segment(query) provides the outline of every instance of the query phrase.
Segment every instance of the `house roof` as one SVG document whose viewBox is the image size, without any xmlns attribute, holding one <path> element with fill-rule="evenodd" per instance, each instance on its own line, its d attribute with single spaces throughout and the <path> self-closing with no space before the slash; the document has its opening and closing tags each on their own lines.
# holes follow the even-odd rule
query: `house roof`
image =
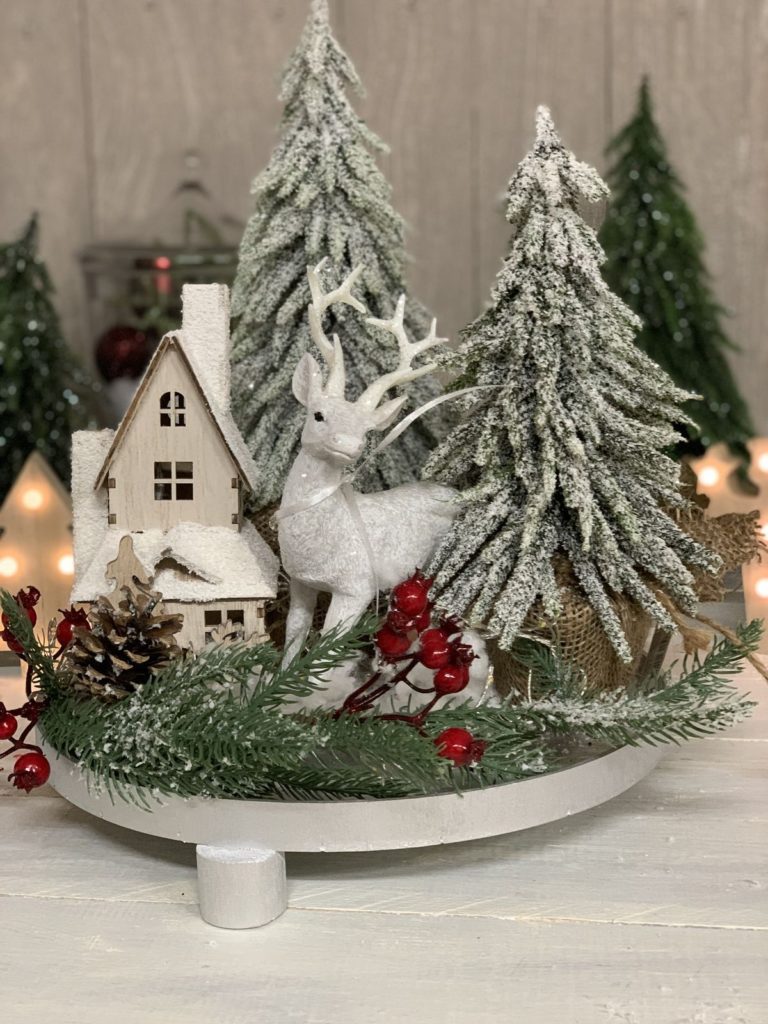
<svg viewBox="0 0 768 1024">
<path fill-rule="evenodd" d="M 247 598 L 272 598 L 276 595 L 278 559 L 250 523 L 246 522 L 240 531 L 220 526 L 208 527 L 193 523 L 181 523 L 167 531 L 155 529 L 131 533 L 134 552 L 152 581 L 152 586 L 161 592 L 165 601 L 186 601 L 198 603 Z M 108 592 L 110 586 L 105 577 L 106 565 L 116 557 L 124 531 L 110 527 L 106 531 L 89 564 L 78 577 L 72 593 L 72 601 L 92 601 Z M 181 573 L 163 565 L 156 573 L 156 566 L 165 559 L 171 559 L 188 572 Z"/>
<path fill-rule="evenodd" d="M 198 388 L 213 422 L 232 457 L 242 477 L 252 491 L 257 491 L 258 473 L 245 443 L 228 409 L 223 408 L 214 399 L 211 390 L 207 385 L 205 374 L 184 346 L 183 331 L 176 331 L 165 335 L 157 348 L 125 414 L 115 433 L 105 459 L 96 479 L 95 488 L 103 487 L 114 456 L 120 447 L 148 388 L 166 352 L 172 347 L 179 352 Z"/>
</svg>

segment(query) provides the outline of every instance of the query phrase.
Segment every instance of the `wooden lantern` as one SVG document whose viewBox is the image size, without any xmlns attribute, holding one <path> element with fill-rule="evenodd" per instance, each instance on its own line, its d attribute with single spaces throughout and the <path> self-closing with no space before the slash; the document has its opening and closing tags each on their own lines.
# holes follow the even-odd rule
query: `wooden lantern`
<svg viewBox="0 0 768 1024">
<path fill-rule="evenodd" d="M 27 460 L 0 509 L 0 586 L 13 593 L 32 584 L 42 593 L 37 609 L 39 630 L 45 630 L 49 621 L 57 616 L 59 609 L 68 606 L 73 573 L 72 518 L 69 495 L 59 479 L 39 452 L 33 452 Z M 7 646 L 0 640 L 0 651 L 7 652 Z"/>
</svg>

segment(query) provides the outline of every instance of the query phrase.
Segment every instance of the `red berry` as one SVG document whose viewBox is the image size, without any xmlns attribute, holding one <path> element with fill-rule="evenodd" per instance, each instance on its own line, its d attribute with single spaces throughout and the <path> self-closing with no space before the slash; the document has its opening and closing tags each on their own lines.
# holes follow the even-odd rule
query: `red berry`
<svg viewBox="0 0 768 1024">
<path fill-rule="evenodd" d="M 431 626 L 432 618 L 432 609 L 428 606 L 421 614 L 412 620 L 413 624 L 413 629 L 420 634 L 421 634 Z"/>
<path fill-rule="evenodd" d="M 434 741 L 437 747 L 440 756 L 453 760 L 457 765 L 466 763 L 465 759 L 473 743 L 473 737 L 469 731 L 458 727 L 452 727 L 442 731 Z"/>
<path fill-rule="evenodd" d="M 56 632 L 56 640 L 61 647 L 65 647 L 71 642 L 73 635 L 73 629 L 78 628 L 91 629 L 85 610 L 72 607 L 66 610 L 60 609 L 63 617 L 57 625 Z"/>
<path fill-rule="evenodd" d="M 48 705 L 48 701 L 44 698 L 39 700 L 29 700 L 20 709 L 20 715 L 31 723 L 36 723 L 42 713 Z"/>
<path fill-rule="evenodd" d="M 0 640 L 3 640 L 6 644 L 9 650 L 20 656 L 24 655 L 24 650 L 21 644 L 9 630 L 5 629 L 0 634 Z"/>
<path fill-rule="evenodd" d="M 418 574 L 415 576 L 397 585 L 392 592 L 392 603 L 399 610 L 412 617 L 421 614 L 428 605 L 428 593 L 431 582 Z"/>
<path fill-rule="evenodd" d="M 397 609 L 391 609 L 387 616 L 386 623 L 386 627 L 393 632 L 400 634 L 405 634 L 414 628 L 412 618 L 404 612 Z"/>
<path fill-rule="evenodd" d="M 12 714 L 7 712 L 0 716 L 0 740 L 5 740 L 9 739 L 15 734 L 18 724 L 16 717 Z"/>
<path fill-rule="evenodd" d="M 28 792 L 45 784 L 50 776 L 50 764 L 42 753 L 34 751 L 22 755 L 16 760 L 13 773 L 9 777 L 15 787 Z"/>
<path fill-rule="evenodd" d="M 448 642 L 444 633 L 438 628 L 433 627 L 424 631 L 420 637 L 420 645 L 422 649 L 433 648 L 437 649 L 448 648 Z"/>
<path fill-rule="evenodd" d="M 459 692 L 465 688 L 469 681 L 469 669 L 465 664 L 458 665 L 448 665 L 439 669 L 435 674 L 434 679 L 434 686 L 437 693 L 443 695 Z"/>
<path fill-rule="evenodd" d="M 451 659 L 451 652 L 447 637 L 438 629 L 432 628 L 427 630 L 422 633 L 419 640 L 420 646 L 420 659 L 425 666 L 432 669 L 438 669 L 448 664 Z"/>
<path fill-rule="evenodd" d="M 465 766 L 477 762 L 482 758 L 487 745 L 485 741 L 474 739 L 470 731 L 457 727 L 453 727 L 443 730 L 434 741 L 440 756 L 453 760 L 455 766 Z"/>
<path fill-rule="evenodd" d="M 411 642 L 408 637 L 394 632 L 385 625 L 376 634 L 375 639 L 376 645 L 384 658 L 396 658 L 406 653 L 411 646 Z"/>
<path fill-rule="evenodd" d="M 30 586 L 25 590 L 21 590 L 14 596 L 14 600 L 17 605 L 24 610 L 31 624 L 34 626 L 37 620 L 37 615 L 34 609 L 40 598 L 40 592 L 34 586 Z M 9 624 L 7 615 L 3 612 L 2 617 L 2 623 L 7 631 Z"/>
</svg>

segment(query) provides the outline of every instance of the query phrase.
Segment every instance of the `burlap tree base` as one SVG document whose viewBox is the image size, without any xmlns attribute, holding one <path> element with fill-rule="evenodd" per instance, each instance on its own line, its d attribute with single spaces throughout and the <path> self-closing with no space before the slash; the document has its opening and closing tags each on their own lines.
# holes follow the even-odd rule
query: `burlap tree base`
<svg viewBox="0 0 768 1024">
<path fill-rule="evenodd" d="M 560 558 L 556 561 L 556 575 L 561 588 L 563 611 L 556 623 L 546 622 L 540 607 L 535 607 L 524 623 L 523 634 L 557 645 L 564 659 L 580 666 L 592 686 L 601 690 L 611 690 L 624 686 L 635 676 L 659 668 L 670 634 L 653 628 L 653 623 L 643 610 L 624 595 L 614 595 L 612 603 L 621 622 L 633 655 L 631 662 L 626 665 L 617 657 L 596 614 L 578 585 L 567 562 Z M 696 504 L 675 518 L 683 529 L 720 556 L 723 565 L 717 574 L 694 572 L 696 592 L 701 602 L 721 601 L 726 595 L 725 576 L 758 557 L 761 547 L 757 530 L 759 513 L 731 514 L 711 518 L 706 515 L 699 496 L 693 496 Z M 528 685 L 528 669 L 517 661 L 511 652 L 500 650 L 494 640 L 488 644 L 497 688 L 505 695 L 513 689 L 526 693 Z M 700 638 L 709 634 L 693 627 L 685 638 L 687 650 L 700 646 Z M 684 615 L 674 615 L 680 627 L 684 631 Z"/>
<path fill-rule="evenodd" d="M 595 611 L 581 591 L 566 559 L 556 558 L 555 571 L 561 591 L 562 611 L 556 623 L 547 622 L 539 605 L 534 607 L 525 622 L 522 632 L 524 636 L 555 645 L 564 660 L 579 665 L 592 685 L 602 690 L 612 690 L 623 686 L 637 673 L 652 632 L 652 623 L 648 616 L 624 595 L 616 595 L 612 603 L 624 629 L 633 657 L 629 664 L 623 663 L 616 654 Z M 489 653 L 494 670 L 494 684 L 501 694 L 506 696 L 513 688 L 524 694 L 528 691 L 529 670 L 517 660 L 512 652 L 501 650 L 492 638 L 488 643 Z"/>
</svg>

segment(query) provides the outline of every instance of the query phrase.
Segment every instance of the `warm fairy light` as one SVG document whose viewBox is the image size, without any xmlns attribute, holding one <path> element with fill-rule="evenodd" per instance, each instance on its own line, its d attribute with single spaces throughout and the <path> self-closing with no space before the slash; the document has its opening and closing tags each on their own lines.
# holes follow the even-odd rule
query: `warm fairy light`
<svg viewBox="0 0 768 1024">
<path fill-rule="evenodd" d="M 715 487 L 720 481 L 721 477 L 721 473 L 718 467 L 710 464 L 702 466 L 698 472 L 698 480 L 701 485 L 705 487 Z"/>
<path fill-rule="evenodd" d="M 760 526 L 760 532 L 764 540 L 768 542 L 768 521 Z"/>
<path fill-rule="evenodd" d="M 29 511 L 37 511 L 44 505 L 44 493 L 38 488 L 31 487 L 24 491 L 21 496 L 21 503 L 23 507 Z"/>
<path fill-rule="evenodd" d="M 758 456 L 756 461 L 757 467 L 761 472 L 768 473 L 768 452 L 765 452 Z"/>
<path fill-rule="evenodd" d="M 19 567 L 18 560 L 11 555 L 0 558 L 0 577 L 9 578 L 14 576 L 18 573 Z"/>
<path fill-rule="evenodd" d="M 74 563 L 73 556 L 70 552 L 61 556 L 57 562 L 57 566 L 60 573 L 69 576 L 74 574 Z"/>
<path fill-rule="evenodd" d="M 754 589 L 756 595 L 760 598 L 764 599 L 768 598 L 768 577 L 761 577 L 755 582 Z"/>
</svg>

